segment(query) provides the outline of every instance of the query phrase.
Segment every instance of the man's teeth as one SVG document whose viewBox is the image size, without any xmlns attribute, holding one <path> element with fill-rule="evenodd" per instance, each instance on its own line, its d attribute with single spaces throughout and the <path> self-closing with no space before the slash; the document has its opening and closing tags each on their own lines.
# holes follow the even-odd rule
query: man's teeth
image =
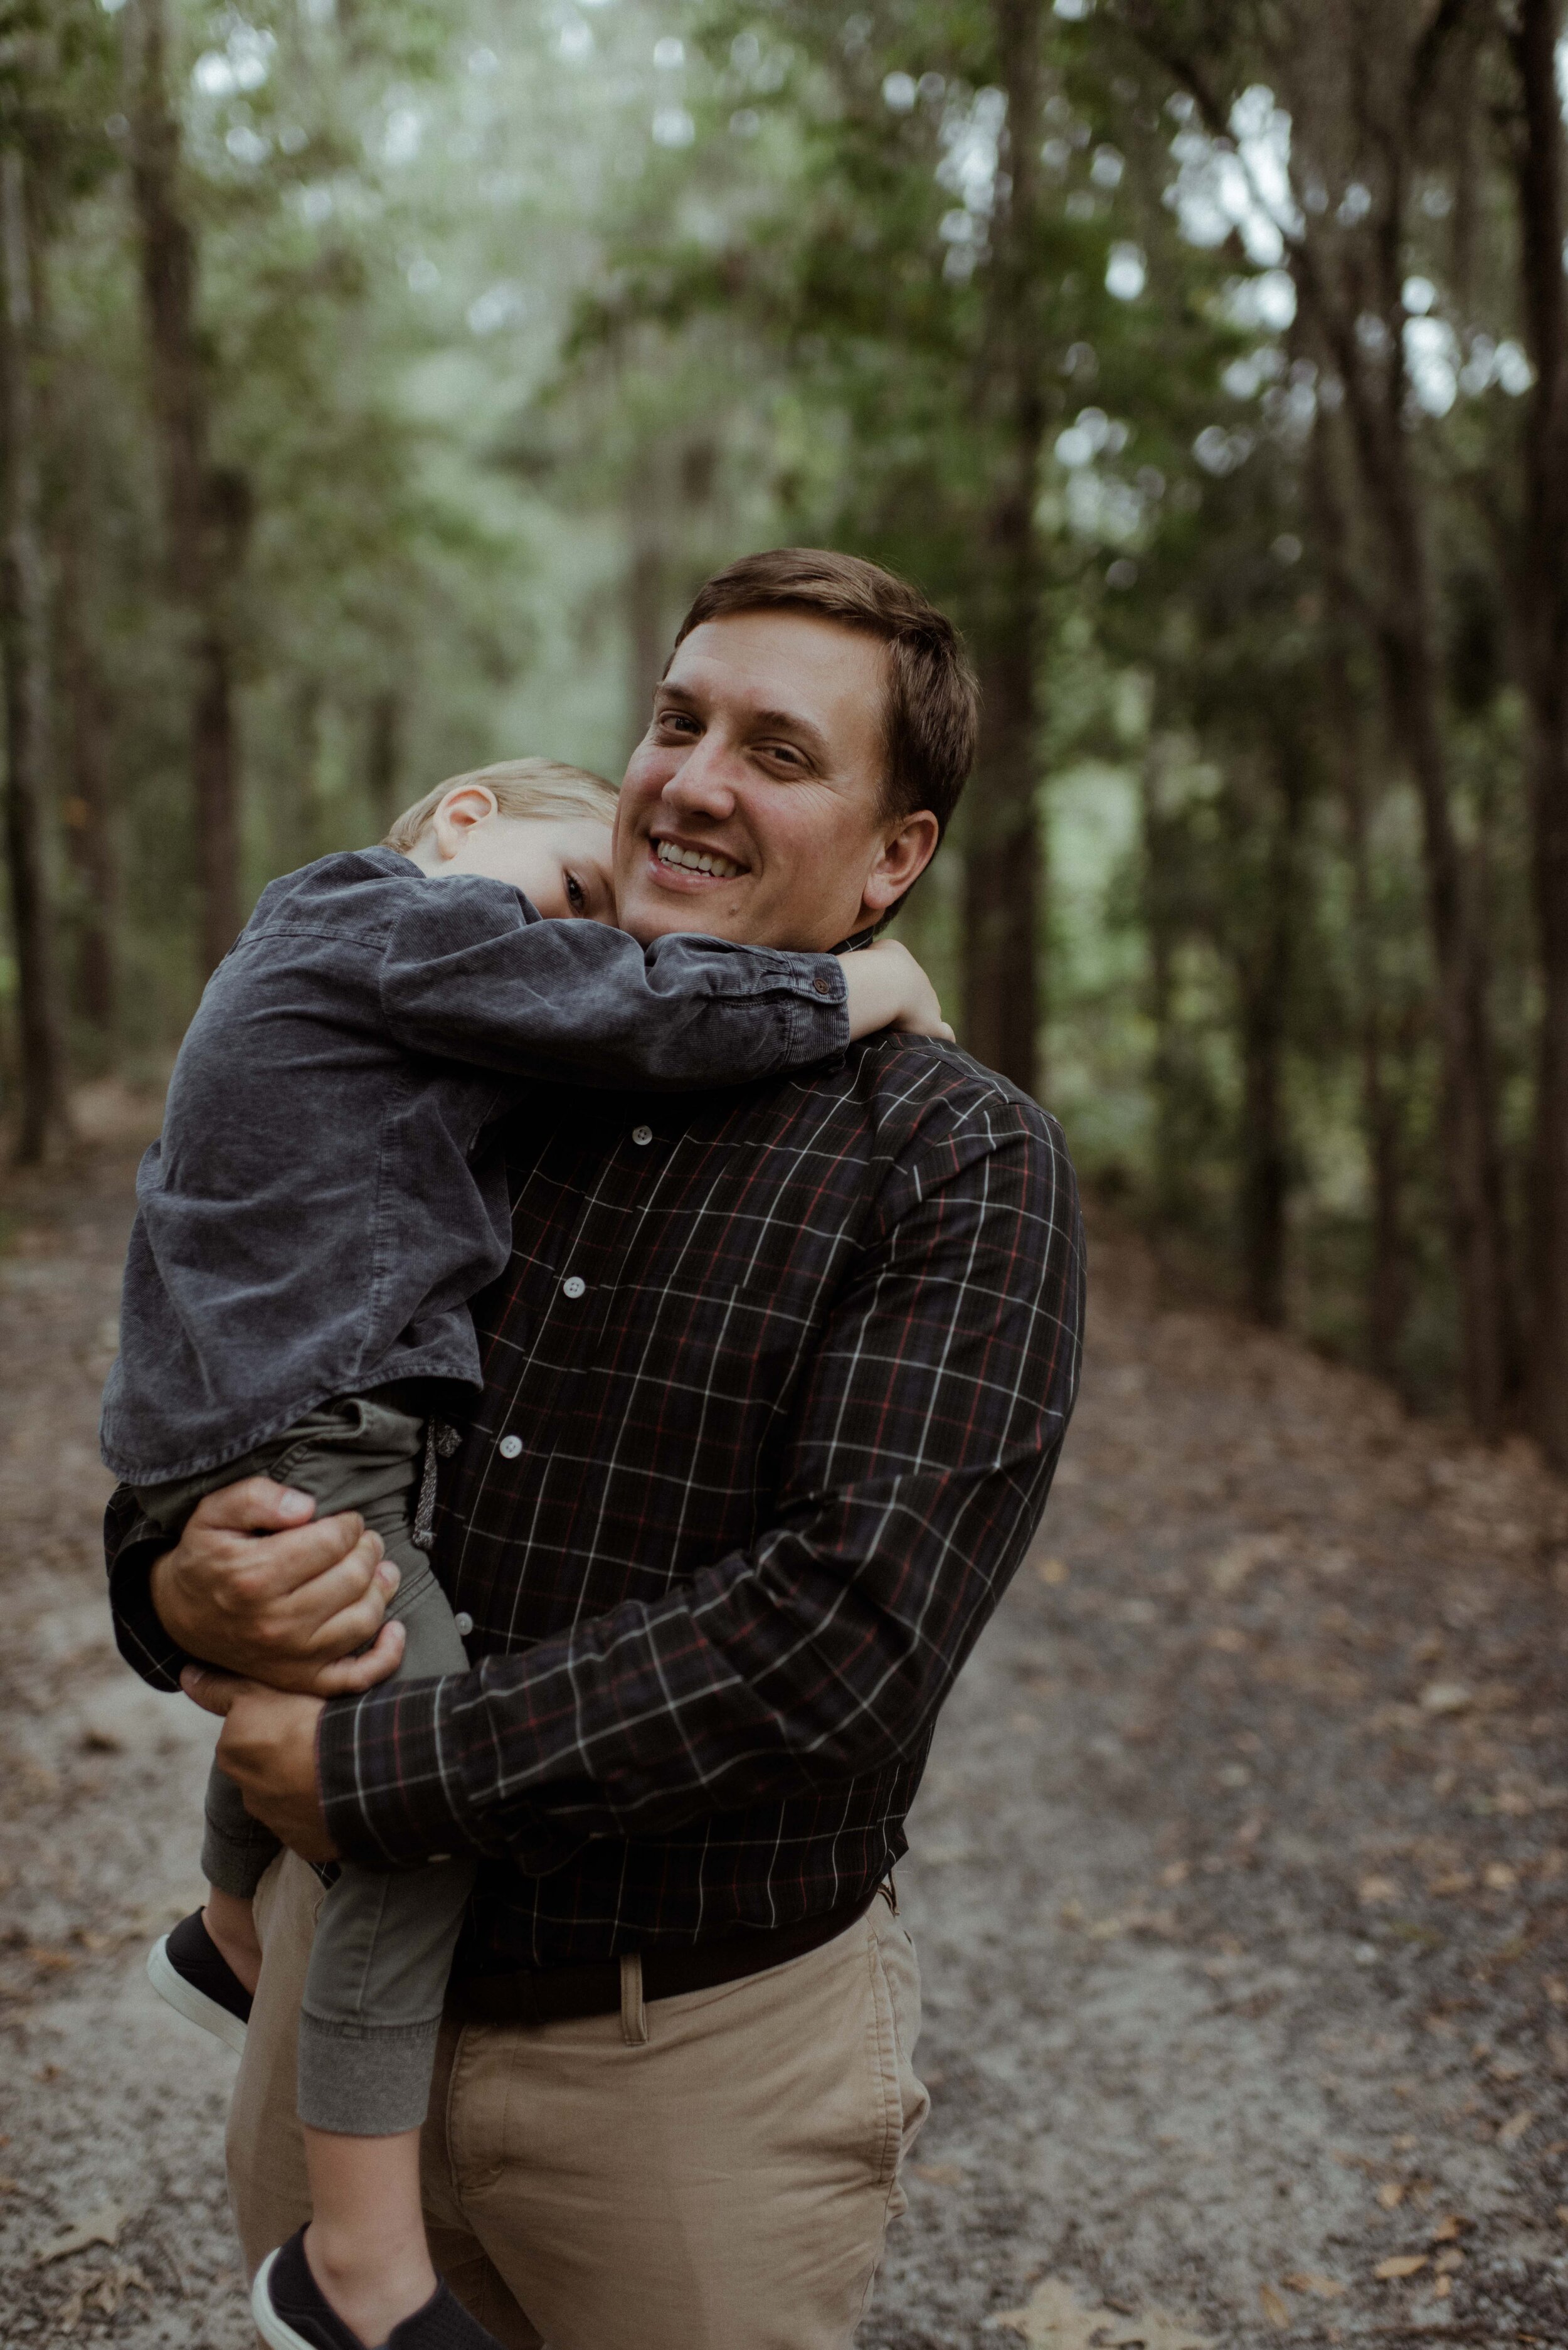
<svg viewBox="0 0 1568 2350">
<path fill-rule="evenodd" d="M 743 867 L 719 854 L 683 847 L 662 838 L 656 843 L 656 854 L 661 862 L 720 878 L 733 878 L 744 870 Z"/>
</svg>

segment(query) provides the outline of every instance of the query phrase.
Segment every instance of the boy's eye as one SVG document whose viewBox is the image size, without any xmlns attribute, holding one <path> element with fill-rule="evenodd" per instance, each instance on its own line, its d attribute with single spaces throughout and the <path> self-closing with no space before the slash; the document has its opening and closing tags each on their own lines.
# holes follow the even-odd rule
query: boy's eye
<svg viewBox="0 0 1568 2350">
<path fill-rule="evenodd" d="M 568 902 L 575 913 L 583 914 L 587 913 L 587 897 L 582 886 L 576 877 L 569 872 L 565 875 L 566 895 Z"/>
</svg>

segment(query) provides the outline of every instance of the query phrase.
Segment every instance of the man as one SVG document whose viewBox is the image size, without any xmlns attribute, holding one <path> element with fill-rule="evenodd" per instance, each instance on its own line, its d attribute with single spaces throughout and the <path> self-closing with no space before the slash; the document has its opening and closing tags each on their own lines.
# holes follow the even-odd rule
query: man
<svg viewBox="0 0 1568 2350">
<path fill-rule="evenodd" d="M 844 2350 L 867 2302 L 905 2153 L 928 2105 L 912 2066 L 919 1979 L 889 1886 L 940 1703 L 1038 1523 L 1075 1394 L 1083 1299 L 1075 1186 L 1055 1127 L 1028 1098 L 941 1043 L 884 1034 L 816 1072 L 677 1102 L 565 1090 L 509 1133 L 514 1256 L 478 1314 L 487 1385 L 473 1425 L 444 1477 L 435 1560 L 475 1662 L 469 1673 L 320 1701 L 245 1683 L 263 1662 L 273 1682 L 372 1638 L 383 1606 L 374 1544 L 351 1516 L 302 1527 L 281 1489 L 254 1481 L 211 1498 L 162 1556 L 119 1496 L 110 1510 L 110 1577 L 123 1649 L 146 1675 L 227 1713 L 219 1754 L 253 1811 L 293 1847 L 256 1905 L 265 1955 L 230 2128 L 231 2189 L 251 2259 L 306 2216 L 293 2110 L 294 2029 L 318 1881 L 303 1864 L 340 1855 L 391 1868 L 459 1850 L 480 1857 L 426 2133 L 426 2193 L 436 2262 L 478 2318 L 520 2350 Z M 732 565 L 692 605 L 622 790 L 614 851 L 619 919 L 639 940 L 682 929 L 782 947 L 826 949 L 885 920 L 935 853 L 973 755 L 974 689 L 951 628 L 911 588 L 855 558 L 791 549 Z M 367 1682 L 397 1651 L 390 1626 L 364 1661 Z"/>
</svg>

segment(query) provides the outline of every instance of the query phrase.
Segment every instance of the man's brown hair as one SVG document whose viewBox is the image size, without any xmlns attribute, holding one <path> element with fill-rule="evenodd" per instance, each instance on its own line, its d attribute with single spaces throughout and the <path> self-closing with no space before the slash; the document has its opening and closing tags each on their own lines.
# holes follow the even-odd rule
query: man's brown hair
<svg viewBox="0 0 1568 2350">
<path fill-rule="evenodd" d="M 678 631 L 676 646 L 698 626 L 724 616 L 764 609 L 797 610 L 874 635 L 888 647 L 888 681 L 883 716 L 886 809 L 893 817 L 929 809 L 944 833 L 972 765 L 978 727 L 979 691 L 961 639 L 950 622 L 913 586 L 863 558 L 827 550 L 786 547 L 743 556 L 717 573 L 699 590 Z"/>
<path fill-rule="evenodd" d="M 504 816 L 587 816 L 613 822 L 618 795 L 618 787 L 590 772 L 543 757 L 530 757 L 500 762 L 452 776 L 435 786 L 399 816 L 380 844 L 409 855 L 418 844 L 447 793 L 470 785 L 486 785 L 495 796 L 498 812 Z"/>
</svg>

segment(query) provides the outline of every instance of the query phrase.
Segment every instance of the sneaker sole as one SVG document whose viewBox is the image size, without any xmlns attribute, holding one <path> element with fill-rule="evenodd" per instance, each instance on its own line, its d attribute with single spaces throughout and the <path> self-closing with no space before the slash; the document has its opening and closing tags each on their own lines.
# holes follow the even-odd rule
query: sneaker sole
<svg viewBox="0 0 1568 2350">
<path fill-rule="evenodd" d="M 251 2311 L 254 2323 L 268 2350 L 314 2350 L 314 2346 L 282 2318 L 272 2304 L 268 2289 L 268 2278 L 277 2256 L 275 2250 L 265 2258 L 254 2278 L 251 2293 Z"/>
<path fill-rule="evenodd" d="M 167 1951 L 168 1936 L 163 1936 L 150 1950 L 146 1965 L 147 1977 L 158 1995 L 182 2016 L 215 2037 L 234 2053 L 243 2054 L 246 2041 L 246 2024 L 185 1979 L 170 1960 Z M 284 2350 L 289 2350 L 297 2337 L 291 2335 Z"/>
</svg>

